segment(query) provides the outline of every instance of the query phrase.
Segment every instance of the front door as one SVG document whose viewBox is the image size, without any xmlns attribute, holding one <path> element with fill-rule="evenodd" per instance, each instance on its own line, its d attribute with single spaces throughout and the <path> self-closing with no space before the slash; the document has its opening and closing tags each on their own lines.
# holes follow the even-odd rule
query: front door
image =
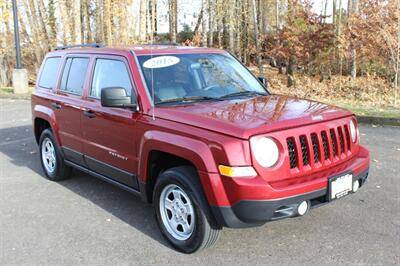
<svg viewBox="0 0 400 266">
<path fill-rule="evenodd" d="M 125 57 L 113 56 L 96 56 L 92 76 L 92 81 L 89 89 L 84 111 L 82 114 L 82 130 L 84 142 L 84 147 L 85 161 L 88 167 L 93 171 L 99 173 L 116 181 L 137 189 L 138 187 L 136 176 L 138 165 L 137 153 L 135 135 L 135 127 L 139 114 L 136 110 L 119 108 L 102 107 L 100 101 L 101 88 L 110 87 L 121 87 L 125 89 L 128 95 L 135 99 L 135 92 L 128 65 Z"/>
</svg>

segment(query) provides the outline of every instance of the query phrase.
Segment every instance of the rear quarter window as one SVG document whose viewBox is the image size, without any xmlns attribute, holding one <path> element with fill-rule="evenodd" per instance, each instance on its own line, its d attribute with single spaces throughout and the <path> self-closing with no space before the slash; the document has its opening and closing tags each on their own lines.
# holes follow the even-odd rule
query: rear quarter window
<svg viewBox="0 0 400 266">
<path fill-rule="evenodd" d="M 89 62 L 89 58 L 71 57 L 67 59 L 64 69 L 63 74 L 61 81 L 61 90 L 71 94 L 82 95 L 85 80 Z"/>
<path fill-rule="evenodd" d="M 47 58 L 45 62 L 39 79 L 38 86 L 44 88 L 48 89 L 52 89 L 55 87 L 57 80 L 57 74 L 61 59 L 60 57 L 50 57 L 52 58 Z"/>
</svg>

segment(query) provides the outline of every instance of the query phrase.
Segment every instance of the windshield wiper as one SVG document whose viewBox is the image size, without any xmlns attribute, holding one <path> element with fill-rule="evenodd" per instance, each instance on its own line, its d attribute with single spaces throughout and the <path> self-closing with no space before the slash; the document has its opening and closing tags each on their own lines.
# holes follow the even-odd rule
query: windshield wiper
<svg viewBox="0 0 400 266">
<path fill-rule="evenodd" d="M 219 97 L 219 99 L 223 99 L 232 98 L 238 96 L 257 96 L 255 95 L 267 96 L 268 94 L 260 92 L 252 91 L 243 91 L 239 92 L 236 92 L 232 93 Z"/>
<path fill-rule="evenodd" d="M 212 100 L 216 101 L 220 101 L 223 99 L 206 96 L 192 96 L 190 97 L 183 97 L 166 100 L 157 102 L 156 104 L 158 105 L 160 104 L 177 103 L 181 103 L 194 102 Z"/>
</svg>

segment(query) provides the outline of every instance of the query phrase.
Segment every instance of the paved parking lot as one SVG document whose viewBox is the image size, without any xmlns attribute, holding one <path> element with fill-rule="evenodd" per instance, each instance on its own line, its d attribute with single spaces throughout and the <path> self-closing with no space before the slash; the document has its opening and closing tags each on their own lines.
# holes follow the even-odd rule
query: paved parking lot
<svg viewBox="0 0 400 266">
<path fill-rule="evenodd" d="M 0 265 L 11 264 L 106 264 L 110 265 L 131 264 L 189 264 L 325 264 L 361 264 L 400 265 L 400 128 L 390 127 L 361 126 L 362 143 L 370 149 L 372 156 L 372 164 L 369 182 L 355 195 L 314 210 L 304 217 L 277 221 L 258 228 L 235 230 L 225 229 L 217 245 L 212 249 L 193 255 L 180 254 L 170 248 L 159 233 L 151 206 L 144 204 L 136 197 L 111 185 L 76 171 L 73 178 L 59 183 L 49 181 L 42 177 L 37 147 L 32 134 L 29 101 L 0 99 Z"/>
</svg>

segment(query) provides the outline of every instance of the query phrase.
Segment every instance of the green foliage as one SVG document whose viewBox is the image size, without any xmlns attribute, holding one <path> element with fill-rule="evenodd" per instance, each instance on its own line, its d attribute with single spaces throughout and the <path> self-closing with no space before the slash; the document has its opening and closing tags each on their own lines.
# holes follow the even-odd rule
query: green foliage
<svg viewBox="0 0 400 266">
<path fill-rule="evenodd" d="M 187 40 L 189 40 L 193 39 L 194 35 L 194 33 L 191 29 L 189 25 L 185 24 L 183 25 L 183 29 L 182 31 L 178 33 L 178 37 L 177 39 L 178 43 L 183 43 Z"/>
<path fill-rule="evenodd" d="M 382 77 L 391 78 L 389 77 L 393 76 L 393 72 L 389 66 L 385 63 L 381 62 L 377 60 L 369 60 L 365 62 L 364 61 L 360 63 L 360 73 L 363 75 L 376 75 Z"/>
</svg>

